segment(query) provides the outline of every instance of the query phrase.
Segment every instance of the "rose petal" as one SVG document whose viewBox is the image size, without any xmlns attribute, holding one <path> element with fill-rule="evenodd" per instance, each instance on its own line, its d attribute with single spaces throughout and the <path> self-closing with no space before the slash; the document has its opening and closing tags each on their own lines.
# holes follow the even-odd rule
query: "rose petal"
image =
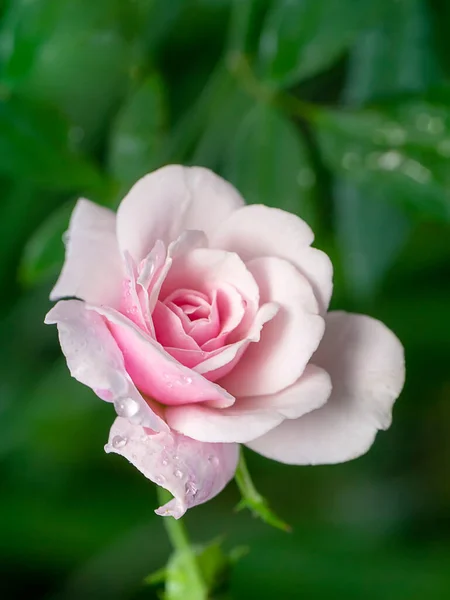
<svg viewBox="0 0 450 600">
<path fill-rule="evenodd" d="M 277 394 L 272 395 L 238 399 L 234 406 L 219 411 L 211 409 L 204 405 L 191 405 L 187 407 L 170 407 L 166 413 L 166 420 L 172 428 L 199 441 L 212 442 L 236 442 L 243 443 L 251 441 L 276 427 L 286 419 L 296 418 L 321 406 L 327 401 L 331 391 L 331 381 L 329 376 L 324 370 L 309 364 L 302 377 L 294 384 L 287 389 Z"/>
<path fill-rule="evenodd" d="M 200 349 L 198 345 L 191 335 L 186 333 L 184 329 L 181 321 L 178 315 L 162 302 L 158 301 L 153 312 L 153 320 L 155 331 L 156 340 L 163 346 L 174 347 L 180 349 L 199 351 Z"/>
<path fill-rule="evenodd" d="M 325 336 L 313 360 L 331 374 L 333 391 L 329 400 L 324 406 L 296 420 L 286 421 L 266 435 L 250 443 L 249 447 L 267 457 L 290 464 L 327 464 L 343 462 L 361 456 L 371 447 L 378 429 L 387 429 L 390 425 L 392 407 L 404 384 L 404 360 L 403 347 L 395 335 L 383 323 L 366 316 L 333 311 L 328 316 Z"/>
<path fill-rule="evenodd" d="M 117 233 L 121 251 L 128 250 L 138 263 L 145 257 L 158 239 L 167 244 L 178 237 L 185 230 L 200 230 L 209 235 L 235 210 L 244 204 L 242 198 L 232 186 L 209 170 L 199 167 L 184 167 L 176 165 L 169 165 L 147 175 L 134 185 L 119 207 L 117 217 Z"/>
<path fill-rule="evenodd" d="M 167 424 L 156 414 L 152 410 L 139 393 L 125 370 L 123 357 L 104 321 L 101 316 L 92 311 L 86 310 L 84 303 L 77 300 L 59 301 L 50 311 L 45 318 L 45 324 L 57 324 L 61 347 L 66 358 L 71 375 L 79 381 L 91 388 L 103 399 L 114 403 L 117 411 L 135 422 L 151 428 L 156 431 L 167 430 Z"/>
<path fill-rule="evenodd" d="M 238 463 L 239 447 L 235 444 L 218 444 L 200 443 L 175 432 L 160 433 L 155 435 L 149 435 L 144 428 L 132 424 L 122 418 L 117 418 L 111 429 L 108 443 L 105 447 L 106 452 L 116 453 L 124 457 L 132 464 L 147 478 L 168 490 L 175 498 L 155 511 L 159 515 L 180 518 L 188 508 L 201 504 L 216 496 L 224 488 L 234 475 Z"/>
<path fill-rule="evenodd" d="M 77 297 L 88 302 L 99 304 L 103 303 L 116 307 L 120 301 L 122 290 L 121 283 L 124 273 L 115 233 L 116 217 L 112 211 L 81 198 L 77 203 L 72 214 L 67 234 L 65 262 L 58 280 L 50 295 L 50 300 L 57 300 L 64 297 Z"/>
<path fill-rule="evenodd" d="M 327 309 L 332 294 L 332 267 L 331 262 L 326 254 L 314 248 L 308 248 L 314 239 L 314 234 L 308 225 L 300 218 L 282 210 L 261 205 L 244 206 L 230 215 L 210 238 L 210 247 L 219 248 L 231 251 L 237 252 L 244 262 L 263 256 L 273 256 L 288 260 L 298 268 L 301 273 L 305 275 L 312 285 L 322 311 Z"/>
<path fill-rule="evenodd" d="M 324 321 L 318 314 L 318 306 L 309 282 L 298 271 L 293 265 L 284 260 L 276 258 L 259 258 L 248 262 L 247 267 L 258 282 L 262 302 L 276 302 L 280 307 L 279 313 L 264 327 L 259 344 L 251 344 L 233 370 L 221 380 L 221 384 L 236 397 L 273 394 L 291 385 L 299 379 L 322 337 L 324 329 Z"/>
<path fill-rule="evenodd" d="M 203 405 L 191 404 L 183 407 L 170 406 L 166 410 L 166 420 L 171 428 L 201 442 L 245 443 L 260 437 L 281 423 L 285 417 L 277 411 L 264 409 L 258 410 L 241 408 L 237 405 L 219 410 Z"/>
<path fill-rule="evenodd" d="M 131 321 L 116 311 L 103 307 L 89 306 L 89 309 L 95 311 L 107 319 L 112 334 L 123 354 L 126 369 L 136 386 L 145 394 L 164 404 L 171 405 L 188 404 L 194 402 L 207 402 L 213 406 L 220 407 L 229 406 L 234 403 L 234 398 L 227 391 L 177 362 L 164 350 L 162 346 L 141 330 Z"/>
<path fill-rule="evenodd" d="M 208 354 L 204 360 L 196 365 L 194 369 L 195 371 L 204 375 L 210 380 L 213 381 L 223 377 L 233 369 L 250 343 L 255 342 L 259 342 L 261 338 L 261 331 L 264 325 L 274 318 L 278 312 L 279 308 L 277 304 L 273 303 L 266 303 L 259 309 L 251 326 L 245 337 L 237 342 L 232 343 Z"/>
<path fill-rule="evenodd" d="M 220 288 L 224 285 L 233 285 L 248 302 L 247 312 L 253 311 L 254 315 L 259 304 L 259 291 L 255 279 L 237 254 L 219 250 L 213 250 L 206 248 L 198 248 L 178 257 L 174 261 L 161 289 L 161 298 L 166 298 L 178 289 L 185 288 L 194 289 L 209 296 L 213 290 Z"/>
<path fill-rule="evenodd" d="M 294 384 L 278 393 L 272 394 L 238 399 L 237 407 L 247 410 L 275 410 L 288 419 L 296 419 L 316 409 L 325 404 L 330 396 L 332 389 L 331 379 L 328 373 L 323 369 L 311 364 L 309 364 L 300 378 Z"/>
</svg>

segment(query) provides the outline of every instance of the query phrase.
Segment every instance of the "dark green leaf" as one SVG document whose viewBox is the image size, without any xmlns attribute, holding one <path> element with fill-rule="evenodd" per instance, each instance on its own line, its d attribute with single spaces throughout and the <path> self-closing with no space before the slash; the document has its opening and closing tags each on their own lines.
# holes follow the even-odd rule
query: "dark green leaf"
<svg viewBox="0 0 450 600">
<path fill-rule="evenodd" d="M 53 276 L 55 280 L 62 266 L 64 258 L 64 251 L 63 236 L 68 226 L 70 215 L 74 206 L 74 202 L 66 204 L 52 214 L 33 234 L 25 247 L 20 268 L 19 275 L 21 282 L 25 285 L 34 285 Z"/>
<path fill-rule="evenodd" d="M 244 117 L 236 135 L 235 143 L 231 150 L 226 172 L 227 177 L 240 191 L 248 203 L 261 203 L 283 209 L 298 214 L 310 223 L 314 220 L 315 175 L 310 164 L 308 152 L 300 133 L 286 117 L 268 105 L 256 105 Z"/>
<path fill-rule="evenodd" d="M 224 160 L 234 149 L 234 144 L 242 119 L 242 115 L 248 112 L 253 103 L 252 99 L 239 87 L 234 80 L 230 79 L 219 98 L 205 116 L 205 122 L 202 134 L 196 146 L 192 159 L 192 163 L 210 168 L 214 170 L 221 170 Z M 220 118 L 217 118 L 217 113 L 220 113 Z"/>
<path fill-rule="evenodd" d="M 69 130 L 64 120 L 55 112 L 40 104 L 20 96 L 6 94 L 0 101 L 0 173 L 30 181 L 48 187 L 62 189 L 85 188 L 101 186 L 103 182 L 97 170 L 80 156 L 70 149 L 69 140 Z"/>
<path fill-rule="evenodd" d="M 448 158 L 450 154 L 450 107 L 418 98 L 384 110 L 336 111 L 323 111 L 317 120 L 319 142 L 326 162 L 333 171 L 348 180 L 358 184 L 364 191 L 376 188 L 381 195 L 386 194 L 397 203 L 422 216 L 450 220 L 450 173 L 448 169 Z"/>
<path fill-rule="evenodd" d="M 325 69 L 342 56 L 359 32 L 376 21 L 384 4 L 366 0 L 329 0 L 325 2 L 314 0 L 273 0 L 271 7 L 262 32 L 259 51 L 261 75 L 269 82 L 275 85 L 290 86 Z"/>
<path fill-rule="evenodd" d="M 166 112 L 163 84 L 157 75 L 153 75 L 145 80 L 130 96 L 122 108 L 112 126 L 108 156 L 109 169 L 114 177 L 126 184 L 130 184 L 159 165 L 160 155 L 162 145 L 165 140 Z"/>
<path fill-rule="evenodd" d="M 405 0 L 391 3 L 385 20 L 376 27 L 360 36 L 350 55 L 350 67 L 344 97 L 347 103 L 356 106 L 372 101 L 376 98 L 406 92 L 422 91 L 436 81 L 439 70 L 430 40 L 430 26 L 423 0 Z M 334 188 L 335 206 L 335 223 L 342 263 L 348 287 L 355 298 L 368 298 L 372 296 L 382 281 L 384 273 L 393 263 L 408 237 L 413 225 L 403 209 L 392 197 L 389 188 L 382 193 L 375 187 L 363 190 L 356 184 L 340 180 Z"/>
<path fill-rule="evenodd" d="M 94 2 L 83 0 L 76 2 L 68 0 L 44 0 L 40 2 L 26 2 L 12 3 L 2 35 L 12 37 L 13 43 L 3 44 L 5 65 L 1 82 L 9 88 L 54 105 L 65 115 L 73 126 L 70 132 L 73 143 L 87 145 L 97 141 L 119 99 L 124 95 L 131 66 L 131 50 L 119 29 L 120 4 L 118 0 Z"/>
<path fill-rule="evenodd" d="M 401 92 L 422 92 L 439 80 L 440 70 L 432 44 L 432 33 L 426 3 L 422 0 L 403 0 L 399 2 L 389 2 L 385 17 L 381 23 L 358 37 L 350 55 L 348 79 L 344 91 L 344 99 L 348 104 L 359 105 L 384 96 L 395 95 Z"/>
</svg>

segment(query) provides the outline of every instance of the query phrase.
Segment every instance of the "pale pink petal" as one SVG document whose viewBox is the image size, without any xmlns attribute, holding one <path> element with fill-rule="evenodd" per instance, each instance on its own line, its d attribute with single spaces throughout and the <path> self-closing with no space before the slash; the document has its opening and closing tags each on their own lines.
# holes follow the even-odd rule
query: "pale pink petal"
<svg viewBox="0 0 450 600">
<path fill-rule="evenodd" d="M 191 405 L 187 407 L 170 407 L 166 413 L 166 420 L 172 428 L 200 441 L 211 442 L 236 442 L 243 443 L 251 441 L 276 427 L 286 419 L 296 418 L 322 406 L 327 400 L 331 392 L 331 383 L 329 375 L 324 370 L 309 364 L 307 368 L 300 379 L 290 387 L 277 394 L 272 395 L 238 399 L 232 407 L 221 410 L 215 410 L 203 405 Z"/>
<path fill-rule="evenodd" d="M 298 419 L 286 421 L 269 433 L 249 444 L 252 449 L 270 458 L 290 464 L 324 464 L 344 462 L 364 454 L 373 443 L 377 430 L 389 428 L 392 407 L 403 386 L 405 373 L 403 347 L 395 335 L 383 323 L 366 316 L 333 311 L 327 317 L 326 333 L 313 361 L 328 371 L 332 379 L 333 391 L 329 400 L 324 406 Z"/>
<path fill-rule="evenodd" d="M 258 287 L 253 276 L 237 254 L 220 250 L 213 250 L 206 248 L 198 248 L 178 257 L 174 261 L 162 287 L 160 297 L 164 299 L 180 288 L 189 288 L 208 295 L 214 290 L 219 289 L 223 285 L 233 285 L 248 302 L 248 311 L 255 311 L 259 303 L 259 292 Z"/>
<path fill-rule="evenodd" d="M 59 301 L 50 311 L 45 318 L 45 324 L 57 324 L 60 343 L 72 376 L 82 383 L 93 389 L 101 399 L 113 402 L 118 413 L 129 418 L 134 422 L 150 427 L 156 431 L 167 430 L 166 424 L 150 407 L 138 392 L 125 369 L 123 357 L 102 317 L 98 314 L 85 308 L 85 304 L 77 300 Z"/>
<path fill-rule="evenodd" d="M 318 314 L 318 306 L 310 284 L 290 262 L 276 258 L 261 258 L 250 261 L 247 265 L 259 286 L 262 302 L 276 302 L 280 307 L 278 314 L 264 326 L 259 344 L 251 344 L 235 368 L 219 382 L 236 397 L 273 394 L 293 384 L 302 374 L 313 353 L 317 348 L 324 332 L 324 320 Z"/>
<path fill-rule="evenodd" d="M 179 407 L 173 406 L 167 407 L 165 416 L 168 424 L 173 429 L 201 442 L 245 443 L 255 439 L 279 425 L 285 418 L 279 411 L 263 409 L 259 410 L 241 408 L 237 405 L 219 410 L 203 405 L 191 404 L 187 406 Z"/>
<path fill-rule="evenodd" d="M 206 243 L 206 238 L 203 232 L 195 231 L 184 231 L 179 237 L 169 244 L 165 261 L 163 265 L 155 271 L 148 289 L 148 312 L 151 314 L 160 295 L 161 288 L 172 266 L 173 260 L 196 248 L 203 247 Z"/>
<path fill-rule="evenodd" d="M 137 262 L 143 259 L 150 251 L 158 239 L 167 244 L 174 240 L 185 230 L 200 230 L 209 235 L 235 210 L 243 205 L 243 199 L 232 186 L 209 170 L 199 167 L 184 167 L 176 165 L 169 165 L 147 175 L 136 183 L 122 202 L 118 210 L 117 221 L 117 233 L 121 251 L 128 250 Z"/>
<path fill-rule="evenodd" d="M 331 379 L 328 373 L 323 369 L 314 365 L 309 364 L 300 378 L 294 384 L 278 393 L 269 395 L 240 398 L 237 403 L 238 408 L 249 410 L 275 410 L 288 419 L 296 419 L 316 409 L 325 404 L 330 396 L 332 389 Z"/>
<path fill-rule="evenodd" d="M 116 311 L 103 307 L 90 306 L 89 309 L 97 312 L 106 318 L 115 341 L 123 353 L 126 369 L 136 386 L 145 394 L 163 404 L 172 405 L 179 405 L 197 402 L 207 402 L 211 405 L 218 407 L 231 406 L 234 402 L 234 398 L 229 393 L 219 386 L 209 381 L 199 374 L 184 366 L 170 356 L 161 345 L 140 329 L 131 321 Z"/>
<path fill-rule="evenodd" d="M 115 233 L 116 217 L 114 213 L 108 209 L 97 205 L 85 199 L 79 199 L 71 216 L 68 233 L 66 235 L 66 258 L 59 278 L 50 295 L 50 300 L 57 300 L 64 297 L 76 297 L 91 303 L 106 304 L 117 307 L 122 293 L 121 283 L 124 273 Z"/>
<path fill-rule="evenodd" d="M 289 260 L 308 278 L 312 285 L 322 311 L 328 307 L 332 291 L 332 266 L 328 256 L 319 250 L 309 247 L 315 238 L 309 226 L 300 218 L 290 213 L 281 210 L 260 205 L 251 205 L 242 208 L 234 212 L 215 232 L 210 238 L 210 247 L 220 248 L 238 253 L 245 262 L 263 256 L 273 256 Z"/>
<path fill-rule="evenodd" d="M 106 452 L 116 453 L 124 457 L 146 477 L 158 485 L 166 488 L 175 498 L 155 511 L 159 515 L 179 518 L 190 508 L 208 501 L 219 493 L 233 477 L 236 469 L 239 455 L 239 445 L 232 444 L 201 443 L 172 431 L 153 435 L 148 430 L 130 423 L 125 419 L 117 418 L 111 428 L 108 443 L 105 447 Z"/>
</svg>

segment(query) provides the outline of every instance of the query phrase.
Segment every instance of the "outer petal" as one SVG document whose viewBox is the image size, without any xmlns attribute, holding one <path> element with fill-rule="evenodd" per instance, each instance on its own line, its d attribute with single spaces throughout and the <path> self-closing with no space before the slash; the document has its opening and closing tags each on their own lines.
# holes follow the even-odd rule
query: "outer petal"
<svg viewBox="0 0 450 600">
<path fill-rule="evenodd" d="M 188 168 L 176 165 L 168 165 L 146 176 L 136 183 L 119 207 L 117 218 L 117 232 L 121 250 L 128 250 L 137 262 L 145 257 L 159 238 L 167 244 L 178 237 L 183 230 L 200 230 L 209 235 L 235 210 L 243 205 L 243 199 L 232 186 L 209 170 L 199 167 Z"/>
<path fill-rule="evenodd" d="M 322 337 L 324 329 L 324 320 L 318 314 L 318 305 L 310 285 L 294 266 L 288 262 L 277 258 L 260 258 L 249 262 L 247 266 L 258 283 L 262 302 L 276 302 L 280 307 L 279 313 L 265 325 L 259 343 L 250 345 L 241 359 L 232 371 L 219 382 L 236 397 L 250 396 L 276 393 L 293 384 L 302 374 L 313 353 L 317 348 Z"/>
<path fill-rule="evenodd" d="M 184 515 L 187 509 L 205 502 L 217 495 L 224 488 L 234 475 L 238 463 L 239 447 L 235 444 L 218 444 L 200 443 L 175 432 L 160 433 L 155 435 L 148 435 L 148 430 L 130 423 L 125 419 L 117 417 L 111 429 L 108 443 L 105 447 L 106 452 L 113 452 L 123 456 L 150 480 L 167 489 L 175 498 L 154 512 L 164 516 L 172 516 L 177 519 Z"/>
<path fill-rule="evenodd" d="M 294 384 L 279 394 L 239 399 L 234 406 L 218 411 L 204 406 L 194 405 L 187 407 L 170 407 L 166 413 L 166 419 L 171 427 L 195 439 L 206 442 L 248 442 L 260 436 L 274 428 L 287 418 L 296 418 L 321 406 L 326 402 L 331 392 L 331 383 L 330 378 L 324 370 L 309 364 L 302 377 Z"/>
<path fill-rule="evenodd" d="M 81 198 L 77 203 L 71 217 L 66 244 L 66 259 L 60 276 L 50 295 L 51 300 L 57 300 L 63 297 L 77 297 L 88 302 L 99 304 L 106 304 L 116 307 L 119 303 L 122 291 L 121 283 L 124 273 L 115 233 L 116 217 L 112 211 Z"/>
<path fill-rule="evenodd" d="M 274 256 L 288 260 L 298 268 L 308 279 L 312 285 L 322 311 L 326 310 L 330 301 L 332 290 L 332 267 L 331 262 L 327 255 L 319 250 L 309 247 L 315 238 L 309 226 L 300 218 L 290 213 L 281 210 L 260 205 L 251 205 L 242 208 L 234 212 L 215 232 L 210 239 L 210 246 L 236 252 L 246 261 L 263 256 Z"/>
<path fill-rule="evenodd" d="M 323 369 L 311 364 L 308 364 L 302 376 L 291 386 L 275 394 L 238 399 L 238 407 L 247 410 L 272 410 L 276 411 L 288 419 L 296 419 L 324 405 L 330 396 L 332 389 L 331 379 L 328 373 Z"/>
<path fill-rule="evenodd" d="M 286 421 L 266 435 L 250 443 L 249 447 L 265 456 L 290 464 L 322 464 L 343 462 L 357 457 L 365 453 L 373 443 L 377 430 L 389 428 L 392 407 L 403 386 L 405 373 L 403 347 L 395 335 L 380 322 L 367 316 L 332 311 L 327 317 L 326 334 L 313 360 L 330 373 L 334 390 L 326 405 L 296 420 Z"/>
<path fill-rule="evenodd" d="M 221 387 L 207 380 L 201 375 L 182 365 L 168 354 L 162 346 L 141 330 L 131 321 L 116 311 L 101 307 L 89 307 L 89 309 L 97 312 L 105 317 L 108 321 L 112 334 L 123 354 L 126 369 L 135 384 L 147 395 L 164 404 L 188 404 L 194 402 L 207 402 L 211 405 L 218 407 L 229 406 L 234 403 L 234 398 Z"/>
<path fill-rule="evenodd" d="M 104 321 L 101 316 L 94 312 L 87 310 L 83 302 L 77 300 L 59 301 L 47 315 L 45 320 L 46 324 L 57 324 L 60 342 L 72 376 L 82 383 L 92 388 L 97 395 L 103 399 L 114 403 L 118 413 L 129 418 L 136 423 L 140 423 L 157 431 L 167 430 L 167 424 L 156 414 L 152 410 L 139 393 L 125 370 L 123 357 Z"/>
<path fill-rule="evenodd" d="M 219 410 L 202 405 L 193 405 L 178 407 L 167 407 L 166 412 L 166 419 L 171 428 L 202 442 L 223 442 L 228 443 L 232 442 L 245 443 L 263 435 L 281 423 L 285 417 L 280 413 L 274 410 L 261 409 L 257 410 L 250 408 L 249 410 L 241 409 L 239 405 Z"/>
</svg>

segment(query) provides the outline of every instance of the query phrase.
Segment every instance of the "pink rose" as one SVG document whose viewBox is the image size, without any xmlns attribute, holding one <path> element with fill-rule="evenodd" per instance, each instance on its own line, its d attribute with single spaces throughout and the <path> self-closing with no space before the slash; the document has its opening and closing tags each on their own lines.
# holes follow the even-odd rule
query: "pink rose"
<svg viewBox="0 0 450 600">
<path fill-rule="evenodd" d="M 123 455 L 147 477 L 170 491 L 175 498 L 156 512 L 180 517 L 187 509 L 216 495 L 234 475 L 238 458 L 238 444 L 243 443 L 263 455 L 288 464 L 338 463 L 354 458 L 369 450 L 378 429 L 386 429 L 390 424 L 392 406 L 404 383 L 404 361 L 401 343 L 382 323 L 366 316 L 327 311 L 332 289 L 332 267 L 328 256 L 311 246 L 314 234 L 306 223 L 290 213 L 260 205 L 247 206 L 233 186 L 204 168 L 167 166 L 141 179 L 123 200 L 116 214 L 81 198 L 74 210 L 69 227 L 66 261 L 50 299 L 77 298 L 59 301 L 48 314 L 45 322 L 58 324 L 60 342 L 72 376 L 92 388 L 99 397 L 114 404 L 117 415 L 105 450 Z"/>
</svg>

